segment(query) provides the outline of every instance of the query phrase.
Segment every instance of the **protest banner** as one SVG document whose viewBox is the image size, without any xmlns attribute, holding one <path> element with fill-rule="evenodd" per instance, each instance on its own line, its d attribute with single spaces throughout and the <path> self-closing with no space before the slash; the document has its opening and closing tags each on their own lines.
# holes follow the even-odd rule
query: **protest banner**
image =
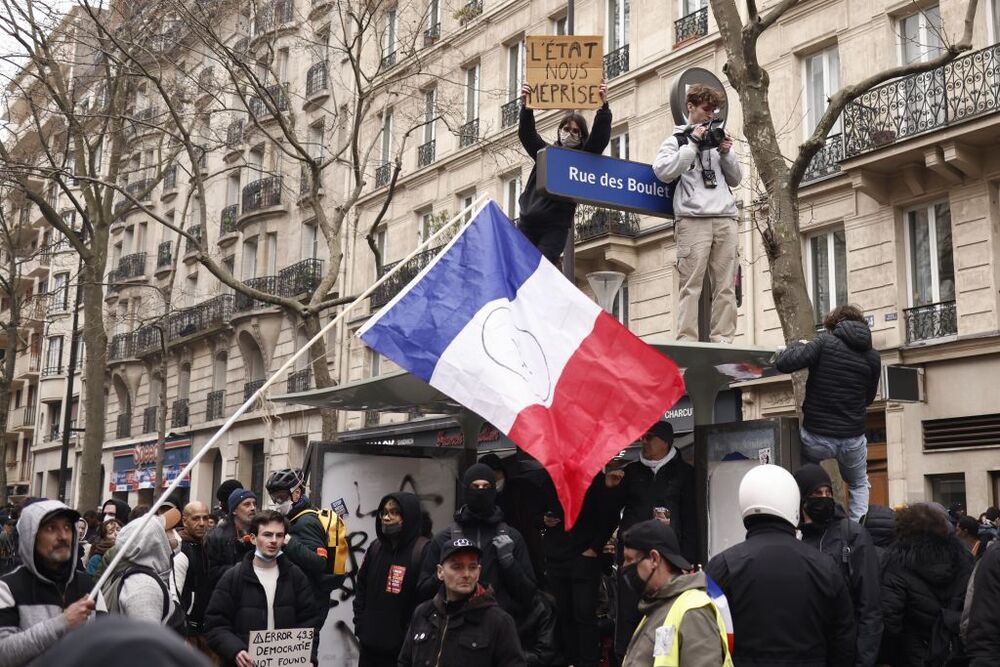
<svg viewBox="0 0 1000 667">
<path fill-rule="evenodd" d="M 314 629 L 310 628 L 301 628 L 297 629 L 263 630 L 250 631 L 248 653 L 254 663 L 255 667 L 270 667 L 304 665 L 310 665 L 311 659 Z"/>
<path fill-rule="evenodd" d="M 531 88 L 527 102 L 528 107 L 535 109 L 596 109 L 602 105 L 599 92 L 603 77 L 603 36 L 590 36 L 568 35 L 558 36 L 525 36 L 526 82 Z"/>
</svg>

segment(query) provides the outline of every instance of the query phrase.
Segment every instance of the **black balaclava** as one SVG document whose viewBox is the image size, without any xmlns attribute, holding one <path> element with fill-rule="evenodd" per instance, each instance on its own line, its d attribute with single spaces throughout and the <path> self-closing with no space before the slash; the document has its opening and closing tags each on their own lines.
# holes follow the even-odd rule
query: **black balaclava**
<svg viewBox="0 0 1000 667">
<path fill-rule="evenodd" d="M 478 463 L 469 467 L 463 476 L 463 485 L 466 505 L 473 514 L 487 519 L 494 513 L 496 500 L 495 473 L 488 465 Z M 485 480 L 490 483 L 490 487 L 486 489 L 473 489 L 470 485 L 477 480 Z"/>
</svg>

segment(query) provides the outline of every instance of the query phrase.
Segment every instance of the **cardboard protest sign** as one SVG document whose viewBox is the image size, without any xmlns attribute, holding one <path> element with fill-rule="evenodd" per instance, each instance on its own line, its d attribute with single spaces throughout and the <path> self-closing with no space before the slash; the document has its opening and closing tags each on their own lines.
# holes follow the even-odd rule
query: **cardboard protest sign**
<svg viewBox="0 0 1000 667">
<path fill-rule="evenodd" d="M 532 109 L 597 109 L 603 104 L 600 98 L 599 89 L 603 79 L 603 36 L 590 36 L 570 35 L 556 36 L 545 35 L 541 36 L 526 36 L 526 83 L 532 88 L 526 104 Z"/>
<path fill-rule="evenodd" d="M 250 631 L 248 652 L 256 667 L 269 667 L 301 665 L 310 665 L 314 631 L 311 627 L 297 629 Z"/>
</svg>

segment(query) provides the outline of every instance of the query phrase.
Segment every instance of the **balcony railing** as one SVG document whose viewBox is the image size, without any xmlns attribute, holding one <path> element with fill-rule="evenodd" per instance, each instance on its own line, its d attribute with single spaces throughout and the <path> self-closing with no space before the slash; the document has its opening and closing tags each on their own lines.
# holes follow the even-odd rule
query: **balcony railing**
<svg viewBox="0 0 1000 667">
<path fill-rule="evenodd" d="M 577 207 L 576 218 L 576 242 L 583 242 L 608 235 L 614 235 L 635 238 L 639 233 L 639 226 L 638 217 L 632 213 L 584 205 Z"/>
<path fill-rule="evenodd" d="M 239 204 L 231 204 L 221 210 L 220 217 L 220 237 L 228 234 L 232 234 L 237 232 L 236 222 L 239 211 Z"/>
<path fill-rule="evenodd" d="M 956 301 L 948 301 L 905 309 L 904 314 L 907 342 L 911 343 L 954 335 L 958 334 Z"/>
<path fill-rule="evenodd" d="M 840 172 L 840 162 L 843 158 L 843 138 L 841 134 L 837 134 L 828 137 L 824 146 L 815 155 L 806 169 L 802 179 L 804 183 L 827 177 Z"/>
<path fill-rule="evenodd" d="M 127 334 L 118 334 L 113 336 L 109 346 L 108 357 L 109 361 L 118 361 L 135 357 L 135 351 L 136 337 L 131 333 Z"/>
<path fill-rule="evenodd" d="M 158 244 L 157 257 L 157 269 L 158 269 L 170 266 L 172 261 L 172 249 L 173 245 L 171 241 L 165 241 Z"/>
<path fill-rule="evenodd" d="M 263 34 L 280 28 L 283 24 L 291 22 L 294 17 L 294 3 L 290 0 L 276 0 L 268 5 L 264 5 L 259 11 L 254 26 L 254 35 L 258 36 Z"/>
<path fill-rule="evenodd" d="M 191 227 L 187 230 L 191 237 L 185 239 L 185 253 L 191 253 L 196 252 L 199 248 L 204 237 L 204 225 L 199 224 Z"/>
<path fill-rule="evenodd" d="M 394 51 L 383 55 L 381 62 L 382 69 L 388 69 L 396 65 L 396 52 Z"/>
<path fill-rule="evenodd" d="M 323 261 L 318 259 L 312 258 L 300 261 L 281 270 L 278 276 L 279 293 L 287 297 L 293 297 L 314 291 L 319 285 L 322 275 Z"/>
<path fill-rule="evenodd" d="M 189 399 L 185 398 L 175 400 L 172 405 L 171 416 L 171 427 L 176 428 L 188 426 L 189 422 Z"/>
<path fill-rule="evenodd" d="M 376 168 L 375 177 L 375 187 L 377 188 L 387 186 L 390 180 L 392 164 L 388 162 L 381 165 Z"/>
<path fill-rule="evenodd" d="M 138 200 L 149 200 L 155 181 L 151 178 L 143 178 L 143 179 L 129 183 L 124 190 Z"/>
<path fill-rule="evenodd" d="M 140 356 L 157 353 L 163 351 L 163 346 L 161 342 L 161 330 L 160 326 L 153 324 L 148 324 L 134 331 L 133 334 L 135 341 L 135 355 Z"/>
<path fill-rule="evenodd" d="M 143 414 L 143 433 L 151 433 L 157 431 L 157 424 L 158 406 L 151 406 L 144 409 Z"/>
<path fill-rule="evenodd" d="M 288 393 L 295 393 L 307 391 L 310 387 L 312 379 L 312 372 L 311 368 L 306 368 L 292 373 L 288 376 L 287 385 L 287 389 Z"/>
<path fill-rule="evenodd" d="M 53 364 L 51 365 L 47 365 L 42 369 L 41 374 L 44 378 L 45 377 L 57 376 L 62 374 L 62 364 Z"/>
<path fill-rule="evenodd" d="M 234 296 L 234 312 L 245 312 L 274 307 L 272 303 L 252 298 L 240 292 L 236 292 Z M 278 287 L 278 280 L 277 276 L 264 276 L 244 280 L 242 284 L 262 292 L 273 295 L 279 294 Z"/>
<path fill-rule="evenodd" d="M 244 401 L 249 400 L 254 393 L 261 387 L 263 386 L 266 381 L 265 379 L 255 379 L 244 384 Z"/>
<path fill-rule="evenodd" d="M 242 210 L 245 214 L 281 204 L 282 184 L 282 176 L 278 175 L 260 179 L 244 187 L 242 193 Z"/>
<path fill-rule="evenodd" d="M 279 113 L 287 111 L 289 107 L 288 83 L 276 84 L 266 87 L 262 96 L 255 96 L 248 98 L 247 102 L 249 111 L 255 118 L 262 119 L 272 116 L 275 110 Z"/>
<path fill-rule="evenodd" d="M 1000 44 L 965 55 L 933 70 L 901 78 L 871 89 L 847 105 L 844 111 L 845 158 L 850 158 L 934 129 L 1000 110 Z"/>
<path fill-rule="evenodd" d="M 436 140 L 433 139 L 419 146 L 417 150 L 418 168 L 426 167 L 433 163 L 435 159 Z"/>
<path fill-rule="evenodd" d="M 370 296 L 370 309 L 374 310 L 381 307 L 387 303 L 424 268 L 437 253 L 441 250 L 443 245 L 421 252 L 408 261 L 406 265 L 397 272 L 389 279 L 381 284 Z M 384 275 L 394 268 L 398 262 L 385 265 L 381 275 Z"/>
<path fill-rule="evenodd" d="M 479 118 L 475 118 L 459 127 L 459 140 L 460 148 L 471 146 L 477 142 L 479 137 Z"/>
<path fill-rule="evenodd" d="M 166 327 L 168 340 L 172 341 L 212 330 L 227 324 L 233 313 L 234 296 L 230 294 L 224 294 L 209 299 L 189 308 L 174 312 L 169 316 Z"/>
<path fill-rule="evenodd" d="M 441 23 L 437 22 L 432 26 L 424 31 L 424 46 L 427 47 L 432 46 L 440 38 L 441 30 Z"/>
<path fill-rule="evenodd" d="M 117 415 L 116 434 L 116 438 L 126 438 L 131 436 L 131 424 L 132 418 L 131 414 L 125 413 Z"/>
<path fill-rule="evenodd" d="M 675 31 L 675 46 L 707 35 L 708 31 L 708 7 L 706 6 L 687 15 L 675 21 L 674 27 Z"/>
<path fill-rule="evenodd" d="M 28 427 L 33 427 L 36 422 L 36 403 L 27 403 L 22 409 L 22 413 L 19 420 L 15 424 L 15 426 Z"/>
<path fill-rule="evenodd" d="M 501 106 L 501 127 L 504 128 L 510 127 L 516 125 L 518 121 L 520 106 L 520 98 L 515 98 Z"/>
<path fill-rule="evenodd" d="M 217 390 L 208 393 L 206 404 L 206 420 L 220 419 L 224 416 L 225 408 L 225 390 Z"/>
<path fill-rule="evenodd" d="M 242 141 L 243 137 L 244 119 L 233 120 L 227 127 L 226 136 L 226 146 L 229 148 L 236 148 Z"/>
<path fill-rule="evenodd" d="M 308 99 L 327 91 L 328 87 L 328 72 L 326 62 L 316 62 L 308 69 L 306 79 L 306 95 Z"/>
<path fill-rule="evenodd" d="M 610 80 L 629 71 L 629 44 L 625 45 L 614 51 L 605 55 L 603 60 L 605 79 Z"/>
<path fill-rule="evenodd" d="M 146 272 L 146 253 L 142 252 L 125 256 L 120 258 L 117 266 L 116 276 L 118 280 L 126 280 L 144 276 Z"/>
</svg>

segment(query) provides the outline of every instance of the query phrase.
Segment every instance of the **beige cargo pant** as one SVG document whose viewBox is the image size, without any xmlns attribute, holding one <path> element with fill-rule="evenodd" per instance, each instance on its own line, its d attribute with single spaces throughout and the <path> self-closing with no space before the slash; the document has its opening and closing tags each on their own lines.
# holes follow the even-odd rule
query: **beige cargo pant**
<svg viewBox="0 0 1000 667">
<path fill-rule="evenodd" d="M 737 313 L 734 285 L 737 264 L 738 224 L 735 218 L 706 217 L 702 218 L 677 218 L 675 224 L 675 236 L 677 251 L 677 271 L 679 279 L 678 326 L 678 340 L 698 341 L 699 306 L 705 273 L 709 272 L 712 285 L 712 305 L 710 342 L 731 344 L 736 333 Z"/>
</svg>

